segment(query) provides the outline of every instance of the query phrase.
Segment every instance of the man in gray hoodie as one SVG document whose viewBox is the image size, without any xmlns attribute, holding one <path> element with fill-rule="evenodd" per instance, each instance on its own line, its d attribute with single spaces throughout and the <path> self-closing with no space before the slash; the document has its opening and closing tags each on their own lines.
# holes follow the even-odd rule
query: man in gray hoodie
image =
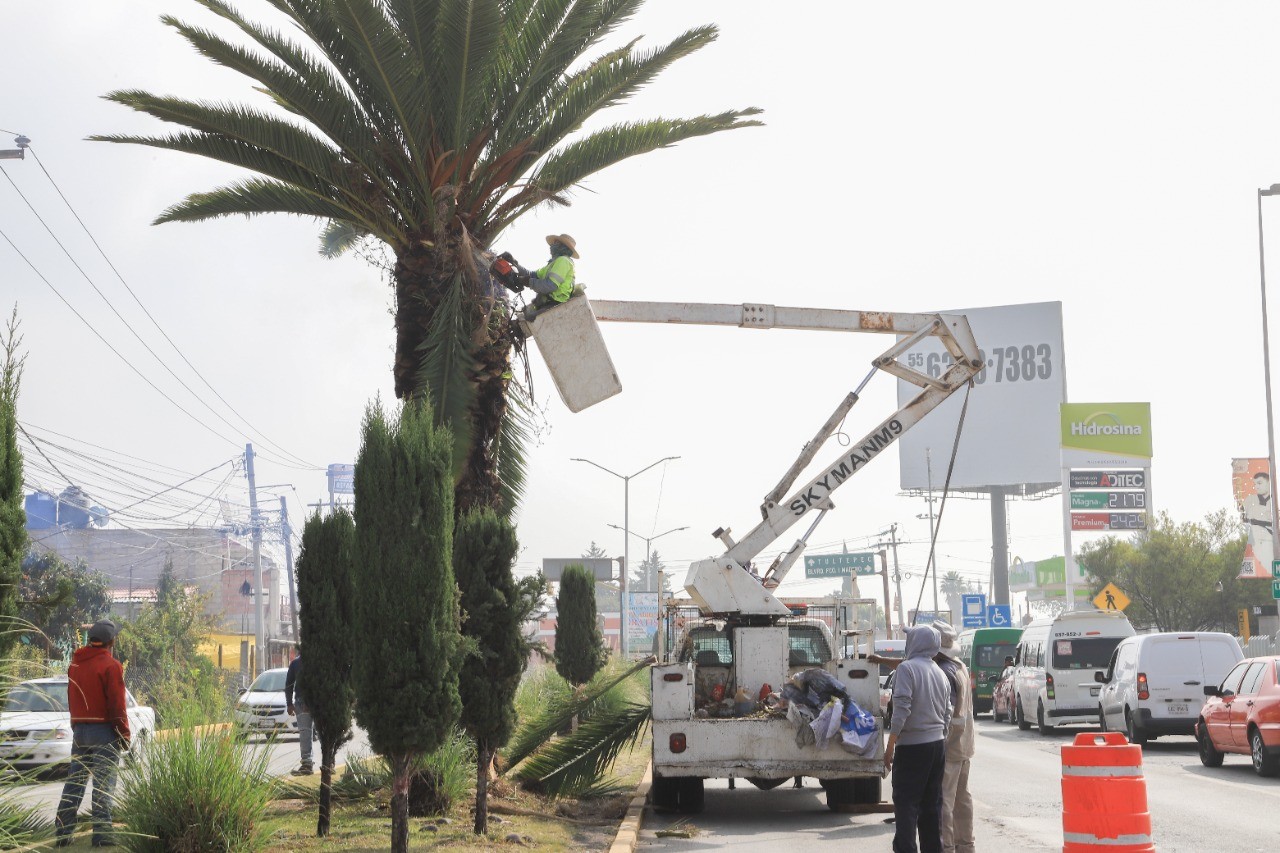
<svg viewBox="0 0 1280 853">
<path fill-rule="evenodd" d="M 896 669 L 892 700 L 893 708 L 888 741 L 885 748 L 884 761 L 886 769 L 892 771 L 892 794 L 895 810 L 894 853 L 942 853 L 941 828 L 942 794 L 945 760 L 945 737 L 952 717 L 951 686 L 947 677 L 933 659 L 940 649 L 940 635 L 931 626 L 907 628 L 905 647 L 906 658 Z"/>
</svg>

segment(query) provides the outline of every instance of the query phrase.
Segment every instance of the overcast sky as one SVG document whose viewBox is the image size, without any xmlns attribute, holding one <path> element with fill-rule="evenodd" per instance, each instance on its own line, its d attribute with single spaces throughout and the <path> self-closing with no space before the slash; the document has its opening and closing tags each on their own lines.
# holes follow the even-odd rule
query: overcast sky
<svg viewBox="0 0 1280 853">
<path fill-rule="evenodd" d="M 769 3 L 744 0 L 656 1 L 618 36 L 653 46 L 696 24 L 718 23 L 720 41 L 678 65 L 611 117 L 678 116 L 758 105 L 767 126 L 699 139 L 621 165 L 590 180 L 569 207 L 526 218 L 500 244 L 530 266 L 545 260 L 545 233 L 571 232 L 582 251 L 577 274 L 594 298 L 729 302 L 902 311 L 1061 301 L 1069 401 L 1150 401 L 1154 420 L 1154 505 L 1187 522 L 1230 504 L 1230 457 L 1267 455 L 1254 190 L 1280 180 L 1280 8 L 1272 3 Z M 247 81 L 200 58 L 158 19 L 162 12 L 220 29 L 195 3 L 153 0 L 112 3 L 5 3 L 0 43 L 6 71 L 0 97 L 0 149 L 23 132 L 39 159 L 0 161 L 0 303 L 19 306 L 28 357 L 18 414 L 50 459 L 28 452 L 28 485 L 58 491 L 73 479 L 131 528 L 216 519 L 217 498 L 244 504 L 245 476 L 227 464 L 253 440 L 265 504 L 286 496 L 294 522 L 325 493 L 324 465 L 354 461 L 365 403 L 391 396 L 391 292 L 380 271 L 353 257 L 328 262 L 317 255 L 318 222 L 281 217 L 151 226 L 166 205 L 239 177 L 233 170 L 189 156 L 85 141 L 90 133 L 159 132 L 162 126 L 99 98 L 116 87 L 231 101 L 258 100 Z M 740 535 L 757 523 L 760 499 L 887 342 L 879 336 L 611 325 L 604 332 L 625 389 L 620 396 L 575 416 L 562 406 L 538 356 L 533 358 L 535 392 L 547 415 L 519 520 L 522 571 L 597 543 L 615 555 L 622 550 L 623 483 L 574 456 L 628 475 L 665 456 L 681 456 L 636 478 L 630 489 L 631 528 L 653 541 L 672 569 L 720 551 L 709 531 L 727 525 Z M 808 550 L 860 550 L 897 522 L 907 597 L 912 604 L 927 552 L 926 501 L 899 495 L 897 458 L 884 457 L 844 487 Z M 941 522 L 939 567 L 985 583 L 990 560 L 989 504 L 956 499 Z M 1027 561 L 1063 553 L 1060 498 L 1010 506 L 1010 553 Z M 896 407 L 891 377 L 874 379 L 847 428 L 857 434 Z M 807 596 L 833 588 L 796 570 L 784 590 Z M 211 472 L 149 503 L 126 505 L 206 471 Z M 244 14 L 271 21 L 266 2 L 242 0 Z M 120 275 L 116 275 L 59 197 L 59 189 Z M 1280 237 L 1280 200 L 1270 200 L 1266 226 Z M 109 302 L 157 355 L 155 359 L 114 314 Z M 645 542 L 632 538 L 632 564 L 644 556 Z"/>
</svg>

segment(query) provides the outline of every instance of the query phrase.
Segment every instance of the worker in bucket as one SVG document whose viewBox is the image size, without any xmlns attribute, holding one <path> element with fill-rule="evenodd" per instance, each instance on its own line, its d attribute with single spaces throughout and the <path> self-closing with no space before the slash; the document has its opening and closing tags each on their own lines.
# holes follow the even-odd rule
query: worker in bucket
<svg viewBox="0 0 1280 853">
<path fill-rule="evenodd" d="M 547 235 L 546 240 L 550 248 L 551 257 L 547 264 L 537 271 L 528 274 L 527 286 L 539 294 L 526 311 L 526 316 L 529 320 L 546 309 L 565 302 L 574 294 L 575 280 L 574 260 L 580 257 L 573 237 L 567 234 Z"/>
</svg>

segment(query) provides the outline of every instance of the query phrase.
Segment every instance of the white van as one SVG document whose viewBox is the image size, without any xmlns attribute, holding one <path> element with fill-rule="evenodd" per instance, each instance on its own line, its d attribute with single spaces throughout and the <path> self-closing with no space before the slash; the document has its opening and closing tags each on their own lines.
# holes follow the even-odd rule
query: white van
<svg viewBox="0 0 1280 853">
<path fill-rule="evenodd" d="M 1043 735 L 1060 725 L 1097 724 L 1099 686 L 1094 679 L 1094 672 L 1105 667 L 1120 641 L 1135 634 L 1134 629 L 1121 611 L 1086 610 L 1069 612 L 1032 621 L 1024 630 L 1015 654 L 1014 709 L 1015 719 L 1020 729 L 1028 730 L 1034 720 Z"/>
<path fill-rule="evenodd" d="M 1196 722 L 1203 702 L 1203 687 L 1219 685 L 1232 667 L 1245 657 L 1239 643 L 1228 634 L 1216 632 L 1183 632 L 1139 635 L 1123 640 L 1113 653 L 1104 671 L 1095 672 L 1095 679 L 1100 683 L 1099 712 L 1103 730 L 1126 731 L 1130 742 L 1138 744 L 1162 734 L 1194 735 Z"/>
</svg>

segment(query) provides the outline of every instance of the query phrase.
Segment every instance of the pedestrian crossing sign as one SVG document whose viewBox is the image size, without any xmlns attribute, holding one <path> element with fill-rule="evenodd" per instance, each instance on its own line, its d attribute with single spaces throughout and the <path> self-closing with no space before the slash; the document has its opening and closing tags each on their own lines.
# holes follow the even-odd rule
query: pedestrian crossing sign
<svg viewBox="0 0 1280 853">
<path fill-rule="evenodd" d="M 1125 593 L 1113 583 L 1109 583 L 1093 598 L 1093 602 L 1099 610 L 1123 611 L 1131 602 Z"/>
</svg>

